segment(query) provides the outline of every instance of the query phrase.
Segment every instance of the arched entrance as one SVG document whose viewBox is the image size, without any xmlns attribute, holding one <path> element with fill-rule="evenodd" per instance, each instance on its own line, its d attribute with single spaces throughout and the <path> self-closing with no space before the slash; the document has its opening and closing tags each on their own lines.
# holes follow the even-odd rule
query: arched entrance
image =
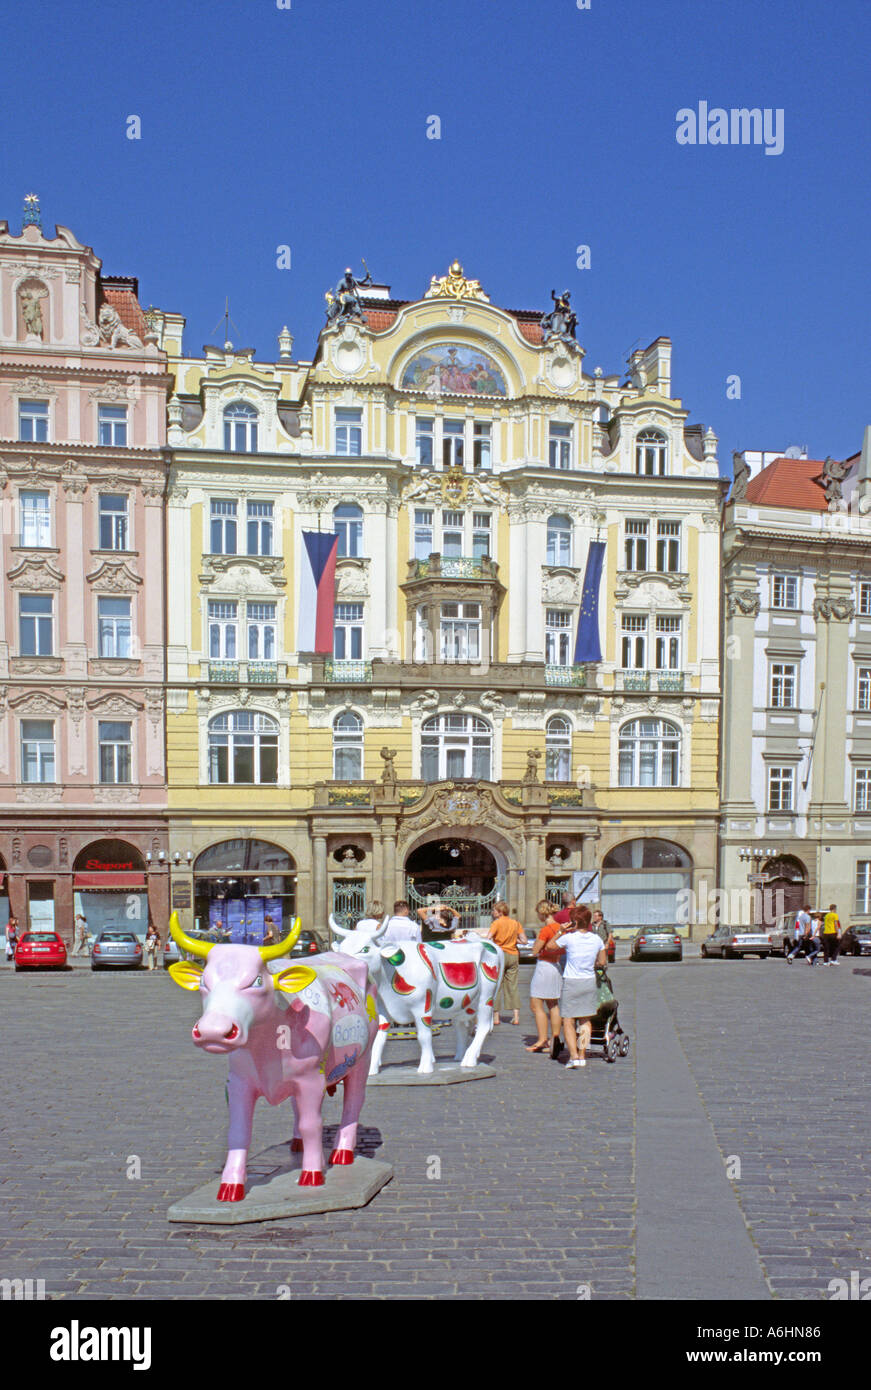
<svg viewBox="0 0 871 1390">
<path fill-rule="evenodd" d="M 805 865 L 796 857 L 789 855 L 780 855 L 766 862 L 763 867 L 763 882 L 762 905 L 763 929 L 767 930 L 773 928 L 779 915 L 797 913 L 808 901 L 808 877 Z"/>
<path fill-rule="evenodd" d="M 95 938 L 104 928 L 121 927 L 144 939 L 148 924 L 148 908 L 145 860 L 135 846 L 122 839 L 104 838 L 91 843 L 76 856 L 73 867 L 74 912 L 85 917 L 89 934 Z"/>
<path fill-rule="evenodd" d="M 479 841 L 463 835 L 455 829 L 445 834 L 427 841 L 413 850 L 406 859 L 406 893 L 414 914 L 418 909 L 437 899 L 453 908 L 460 916 L 459 928 L 474 929 L 491 925 L 490 907 L 505 892 L 505 871 L 493 849 Z"/>
<path fill-rule="evenodd" d="M 626 933 L 645 926 L 664 925 L 674 926 L 677 922 L 678 893 L 688 890 L 692 883 L 692 860 L 687 851 L 677 843 L 657 838 L 640 838 L 620 843 L 605 855 L 602 868 L 602 911 L 611 928 Z"/>
<path fill-rule="evenodd" d="M 201 853 L 194 863 L 194 904 L 196 929 L 216 931 L 222 938 L 237 944 L 261 944 L 266 930 L 271 925 L 277 938 L 286 935 L 294 921 L 296 902 L 296 865 L 290 853 L 277 845 L 257 839 L 238 838 L 217 843 Z"/>
</svg>

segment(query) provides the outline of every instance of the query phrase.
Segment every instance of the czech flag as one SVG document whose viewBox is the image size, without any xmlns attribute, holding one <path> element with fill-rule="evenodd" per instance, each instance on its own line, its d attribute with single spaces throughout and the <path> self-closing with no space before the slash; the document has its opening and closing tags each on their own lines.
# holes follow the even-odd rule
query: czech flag
<svg viewBox="0 0 871 1390">
<path fill-rule="evenodd" d="M 334 635 L 335 579 L 338 537 L 335 533 L 302 531 L 304 550 L 302 556 L 297 651 L 329 655 L 333 653 Z"/>
</svg>

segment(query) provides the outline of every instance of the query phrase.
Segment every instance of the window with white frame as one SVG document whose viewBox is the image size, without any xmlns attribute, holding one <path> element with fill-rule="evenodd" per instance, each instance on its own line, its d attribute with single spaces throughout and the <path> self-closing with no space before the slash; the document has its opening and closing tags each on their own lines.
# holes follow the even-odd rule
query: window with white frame
<svg viewBox="0 0 871 1390">
<path fill-rule="evenodd" d="M 619 786 L 679 786 L 680 752 L 680 733 L 677 727 L 665 720 L 651 719 L 638 719 L 624 725 L 619 734 L 618 769 Z"/>
<path fill-rule="evenodd" d="M 209 656 L 211 660 L 231 659 L 236 659 L 238 650 L 237 641 L 238 606 L 235 601 L 208 600 Z"/>
<path fill-rule="evenodd" d="M 213 498 L 211 502 L 210 517 L 210 539 L 211 553 L 235 555 L 237 551 L 237 500 Z"/>
<path fill-rule="evenodd" d="M 253 406 L 241 401 L 236 401 L 226 407 L 223 414 L 224 428 L 224 450 L 228 452 L 247 453 L 256 453 L 258 448 L 258 412 Z"/>
<path fill-rule="evenodd" d="M 18 413 L 19 433 L 19 440 L 23 442 L 43 443 L 48 442 L 49 434 L 49 406 L 47 401 L 21 399 L 19 403 Z"/>
<path fill-rule="evenodd" d="M 209 721 L 208 732 L 209 784 L 277 784 L 279 723 L 269 715 L 247 711 L 235 711 L 216 716 Z"/>
<path fill-rule="evenodd" d="M 871 913 L 871 860 L 857 860 L 856 879 L 855 913 L 865 915 Z"/>
<path fill-rule="evenodd" d="M 416 509 L 414 515 L 415 520 L 414 531 L 414 558 L 420 560 L 426 560 L 434 552 L 433 511 L 429 509 Z"/>
<path fill-rule="evenodd" d="M 775 609 L 797 610 L 798 606 L 798 576 L 782 574 L 775 574 L 772 576 L 771 607 Z"/>
<path fill-rule="evenodd" d="M 547 525 L 547 540 L 546 561 L 547 565 L 572 565 L 572 523 L 569 516 L 558 514 L 548 518 Z"/>
<path fill-rule="evenodd" d="M 130 658 L 132 642 L 131 598 L 98 597 L 98 649 L 101 658 Z"/>
<path fill-rule="evenodd" d="M 334 615 L 334 657 L 339 660 L 355 660 L 364 658 L 364 603 L 343 603 L 335 604 Z"/>
<path fill-rule="evenodd" d="M 442 544 L 441 553 L 444 558 L 461 558 L 464 553 L 464 531 L 465 517 L 463 511 L 451 510 L 442 511 Z"/>
<path fill-rule="evenodd" d="M 478 421 L 474 423 L 473 442 L 473 465 L 476 471 L 488 471 L 492 469 L 491 428 L 491 423 Z"/>
<path fill-rule="evenodd" d="M 116 447 L 127 447 L 127 407 L 102 405 L 98 409 L 98 436 L 100 445 Z"/>
<path fill-rule="evenodd" d="M 667 471 L 667 439 L 658 430 L 644 430 L 636 437 L 636 474 L 640 476 L 664 476 Z"/>
<path fill-rule="evenodd" d="M 770 707 L 780 709 L 796 709 L 797 671 L 797 666 L 793 663 L 774 662 L 771 666 L 770 683 Z"/>
<path fill-rule="evenodd" d="M 50 505 L 48 492 L 38 491 L 23 491 L 19 494 L 20 516 L 20 546 L 25 547 L 51 547 Z"/>
<path fill-rule="evenodd" d="M 421 779 L 427 782 L 468 779 L 489 781 L 491 777 L 492 729 L 486 721 L 476 716 L 457 714 L 445 714 L 429 718 L 421 727 Z"/>
<path fill-rule="evenodd" d="M 445 603 L 441 605 L 440 624 L 441 660 L 447 662 L 468 662 L 481 660 L 481 605 L 476 603 Z"/>
<path fill-rule="evenodd" d="M 871 711 L 871 667 L 857 667 L 857 694 L 856 707 L 858 711 Z"/>
<path fill-rule="evenodd" d="M 623 670 L 645 670 L 647 666 L 648 617 L 644 615 L 629 614 L 623 613 L 621 622 L 622 634 L 621 663 Z"/>
<path fill-rule="evenodd" d="M 274 504 L 270 501 L 247 500 L 247 554 L 257 556 L 271 556 L 273 552 L 274 514 Z"/>
<path fill-rule="evenodd" d="M 443 421 L 442 438 L 442 459 L 444 470 L 453 467 L 462 468 L 464 464 L 464 446 L 465 424 L 463 420 L 447 419 Z"/>
<path fill-rule="evenodd" d="M 476 560 L 491 556 L 492 552 L 492 543 L 491 528 L 492 518 L 490 513 L 472 512 L 472 558 Z"/>
<path fill-rule="evenodd" d="M 792 812 L 794 807 L 795 768 L 791 766 L 769 766 L 768 771 L 768 812 Z"/>
<path fill-rule="evenodd" d="M 676 615 L 662 615 L 656 617 L 655 654 L 656 667 L 657 671 L 676 671 L 681 669 L 681 640 L 682 618 Z"/>
<path fill-rule="evenodd" d="M 625 570 L 630 571 L 637 571 L 646 572 L 648 564 L 648 546 L 649 524 L 647 520 L 635 519 L 628 519 L 625 523 L 624 547 L 625 551 Z"/>
<path fill-rule="evenodd" d="M 416 463 L 420 466 L 433 467 L 434 453 L 434 420 L 430 417 L 415 417 L 415 451 Z"/>
<path fill-rule="evenodd" d="M 420 606 L 415 611 L 414 644 L 414 660 L 420 662 L 431 662 L 433 658 L 433 638 L 429 623 L 429 609 L 425 606 Z"/>
<path fill-rule="evenodd" d="M 871 767 L 859 767 L 854 770 L 854 811 L 859 812 L 866 812 L 871 811 Z"/>
<path fill-rule="evenodd" d="M 547 609 L 545 628 L 545 660 L 548 665 L 567 666 L 572 665 L 572 614 L 571 610 Z"/>
<path fill-rule="evenodd" d="M 53 595 L 21 594 L 19 598 L 19 651 L 22 656 L 51 656 L 53 652 Z"/>
<path fill-rule="evenodd" d="M 132 752 L 131 727 L 130 722 L 98 721 L 99 765 L 99 779 L 102 784 L 129 784 L 131 780 Z"/>
<path fill-rule="evenodd" d="M 363 721 L 354 711 L 345 711 L 336 716 L 333 722 L 333 776 L 335 780 L 346 781 L 357 781 L 362 779 L 364 750 L 363 739 Z"/>
<path fill-rule="evenodd" d="M 246 607 L 247 653 L 249 660 L 275 661 L 276 657 L 276 603 L 269 601 L 253 601 L 249 600 Z"/>
<path fill-rule="evenodd" d="M 859 585 L 858 611 L 861 616 L 867 616 L 871 615 L 871 581 L 862 581 Z"/>
<path fill-rule="evenodd" d="M 656 566 L 658 572 L 679 572 L 681 567 L 680 546 L 681 524 L 677 521 L 667 521 L 659 520 L 657 524 L 656 555 Z"/>
<path fill-rule="evenodd" d="M 553 716 L 546 723 L 546 737 L 545 780 L 549 782 L 571 782 L 571 743 L 572 731 L 570 721 L 563 716 Z"/>
<path fill-rule="evenodd" d="M 99 549 L 104 550 L 126 550 L 128 546 L 128 496 L 119 494 L 99 494 Z"/>
<path fill-rule="evenodd" d="M 54 783 L 56 779 L 55 768 L 55 748 L 54 725 L 52 721 L 32 720 L 21 720 L 20 732 L 21 736 L 21 764 L 22 782 L 27 783 Z"/>
<path fill-rule="evenodd" d="M 355 504 L 344 503 L 335 507 L 333 513 L 335 533 L 338 537 L 337 558 L 360 557 L 363 553 L 363 510 Z"/>
<path fill-rule="evenodd" d="M 572 466 L 572 426 L 568 424 L 549 423 L 549 466 L 554 469 L 569 470 Z"/>
<path fill-rule="evenodd" d="M 336 408 L 335 413 L 335 430 L 336 454 L 342 456 L 360 456 L 362 452 L 362 409 Z"/>
</svg>

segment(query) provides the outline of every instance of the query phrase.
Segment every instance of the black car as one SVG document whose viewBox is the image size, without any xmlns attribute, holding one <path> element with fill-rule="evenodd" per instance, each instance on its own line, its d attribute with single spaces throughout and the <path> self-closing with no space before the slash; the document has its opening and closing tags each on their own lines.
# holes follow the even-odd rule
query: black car
<svg viewBox="0 0 871 1390">
<path fill-rule="evenodd" d="M 871 955 L 871 923 L 857 923 L 850 926 L 842 935 L 840 941 L 840 954 L 854 956 Z"/>
</svg>

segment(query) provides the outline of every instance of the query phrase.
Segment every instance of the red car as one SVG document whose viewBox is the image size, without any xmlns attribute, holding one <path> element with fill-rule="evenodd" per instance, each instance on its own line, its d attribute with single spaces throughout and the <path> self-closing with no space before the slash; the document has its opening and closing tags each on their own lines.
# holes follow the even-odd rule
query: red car
<svg viewBox="0 0 871 1390">
<path fill-rule="evenodd" d="M 16 971 L 27 968 L 51 967 L 62 968 L 67 965 L 67 951 L 62 939 L 56 932 L 37 931 L 24 933 L 15 951 L 14 962 Z"/>
</svg>

